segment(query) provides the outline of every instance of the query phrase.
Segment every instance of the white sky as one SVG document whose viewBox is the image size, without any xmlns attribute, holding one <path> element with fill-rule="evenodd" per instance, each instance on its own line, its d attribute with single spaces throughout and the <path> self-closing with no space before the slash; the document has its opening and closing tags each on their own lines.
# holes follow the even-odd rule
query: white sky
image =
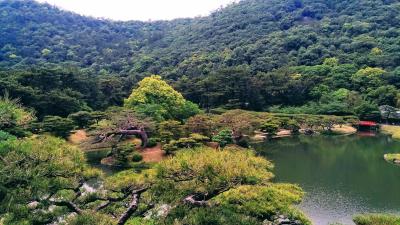
<svg viewBox="0 0 400 225">
<path fill-rule="evenodd" d="M 36 0 L 40 2 L 47 2 L 60 8 L 80 14 L 89 16 L 106 18 L 116 20 L 140 20 L 144 21 L 153 20 L 168 20 L 176 18 L 204 16 L 215 10 L 236 0 Z"/>
</svg>

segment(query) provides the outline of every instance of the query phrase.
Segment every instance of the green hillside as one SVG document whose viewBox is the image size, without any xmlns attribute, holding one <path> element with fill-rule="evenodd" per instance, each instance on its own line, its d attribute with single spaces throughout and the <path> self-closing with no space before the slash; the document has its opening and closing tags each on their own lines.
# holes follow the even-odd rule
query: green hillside
<svg viewBox="0 0 400 225">
<path fill-rule="evenodd" d="M 32 0 L 0 0 L 0 225 L 40 225 L 44 224 L 77 225 L 298 225 L 351 223 L 351 215 L 356 225 L 379 224 L 399 224 L 400 218 L 387 213 L 398 213 L 400 184 L 396 167 L 383 161 L 382 156 L 399 153 L 400 144 L 388 136 L 380 135 L 378 127 L 390 131 L 384 124 L 400 129 L 400 0 L 243 0 L 219 9 L 208 16 L 167 21 L 115 21 L 83 16 Z M 369 127 L 371 132 L 357 132 Z M 370 212 L 383 214 L 356 214 Z"/>
<path fill-rule="evenodd" d="M 22 102 L 37 109 L 42 114 L 67 114 L 42 109 L 30 100 L 51 89 L 55 99 L 62 98 L 71 99 L 74 108 L 66 111 L 71 112 L 87 107 L 101 109 L 114 104 L 122 104 L 122 100 L 138 80 L 153 73 L 164 77 L 188 98 L 204 108 L 220 107 L 278 111 L 315 112 L 323 114 L 358 115 L 370 114 L 376 110 L 376 106 L 384 104 L 396 106 L 400 75 L 400 28 L 400 3 L 395 0 L 350 0 L 346 1 L 300 0 L 245 0 L 214 12 L 210 16 L 191 19 L 179 19 L 171 21 L 141 22 L 118 22 L 85 17 L 32 1 L 5 0 L 0 2 L 0 67 L 3 71 L 0 75 L 0 90 L 6 89 L 12 97 L 20 97 Z M 68 84 L 42 87 L 39 77 L 54 74 L 57 79 L 65 80 L 65 74 L 72 74 L 85 86 L 91 82 L 90 91 L 77 87 L 69 88 Z M 46 106 L 48 99 L 38 99 Z M 362 105 L 363 109 L 355 110 L 354 106 Z"/>
</svg>

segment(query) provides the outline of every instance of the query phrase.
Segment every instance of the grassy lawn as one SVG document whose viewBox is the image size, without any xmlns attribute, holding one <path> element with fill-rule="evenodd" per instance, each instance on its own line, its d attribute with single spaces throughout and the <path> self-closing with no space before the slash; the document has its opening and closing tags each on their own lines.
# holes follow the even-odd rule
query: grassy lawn
<svg viewBox="0 0 400 225">
<path fill-rule="evenodd" d="M 384 214 L 365 214 L 363 215 L 358 215 L 353 218 L 353 221 L 358 225 L 400 225 L 400 217 L 392 215 Z"/>
</svg>

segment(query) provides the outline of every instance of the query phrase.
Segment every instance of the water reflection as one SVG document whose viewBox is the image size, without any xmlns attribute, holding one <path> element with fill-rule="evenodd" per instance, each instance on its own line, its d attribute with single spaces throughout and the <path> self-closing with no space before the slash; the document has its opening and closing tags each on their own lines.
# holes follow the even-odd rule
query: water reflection
<svg viewBox="0 0 400 225">
<path fill-rule="evenodd" d="M 382 135 L 374 136 L 362 136 L 355 135 L 338 137 L 330 136 L 316 136 L 312 137 L 302 136 L 282 139 L 254 146 L 261 155 L 265 156 L 275 163 L 275 169 L 276 181 L 283 182 L 297 183 L 308 193 L 300 206 L 317 225 L 323 225 L 338 222 L 345 224 L 353 224 L 351 220 L 352 215 L 365 212 L 377 212 L 400 213 L 400 168 L 383 161 L 384 153 L 400 152 L 400 143 Z"/>
<path fill-rule="evenodd" d="M 122 170 L 123 170 L 123 168 L 115 166 L 109 166 L 101 164 L 101 160 L 106 157 L 109 154 L 110 150 L 106 149 L 107 150 L 102 150 L 87 152 L 86 155 L 87 160 L 90 165 L 101 170 L 107 175 L 111 175 Z"/>
</svg>

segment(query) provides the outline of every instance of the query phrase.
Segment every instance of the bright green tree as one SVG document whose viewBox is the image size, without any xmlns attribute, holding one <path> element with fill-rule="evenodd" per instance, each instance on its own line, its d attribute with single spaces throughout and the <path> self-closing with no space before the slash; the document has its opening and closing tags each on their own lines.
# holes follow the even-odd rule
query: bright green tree
<svg viewBox="0 0 400 225">
<path fill-rule="evenodd" d="M 186 100 L 180 93 L 175 90 L 158 76 L 153 74 L 152 76 L 145 78 L 139 82 L 138 88 L 134 89 L 128 99 L 125 99 L 125 107 L 132 109 L 152 117 L 157 120 L 164 120 L 173 119 L 182 120 L 194 115 L 200 111 L 198 106 Z"/>
<path fill-rule="evenodd" d="M 378 87 L 384 84 L 383 77 L 383 75 L 387 72 L 381 68 L 366 67 L 368 68 L 361 69 L 357 72 L 351 77 L 353 84 L 362 91 L 364 91 L 369 87 Z"/>
<path fill-rule="evenodd" d="M 324 59 L 324 60 L 323 64 L 325 65 L 332 66 L 330 67 L 338 66 L 339 62 L 339 60 L 337 58 L 333 57 L 332 58 L 328 58 Z"/>
</svg>

